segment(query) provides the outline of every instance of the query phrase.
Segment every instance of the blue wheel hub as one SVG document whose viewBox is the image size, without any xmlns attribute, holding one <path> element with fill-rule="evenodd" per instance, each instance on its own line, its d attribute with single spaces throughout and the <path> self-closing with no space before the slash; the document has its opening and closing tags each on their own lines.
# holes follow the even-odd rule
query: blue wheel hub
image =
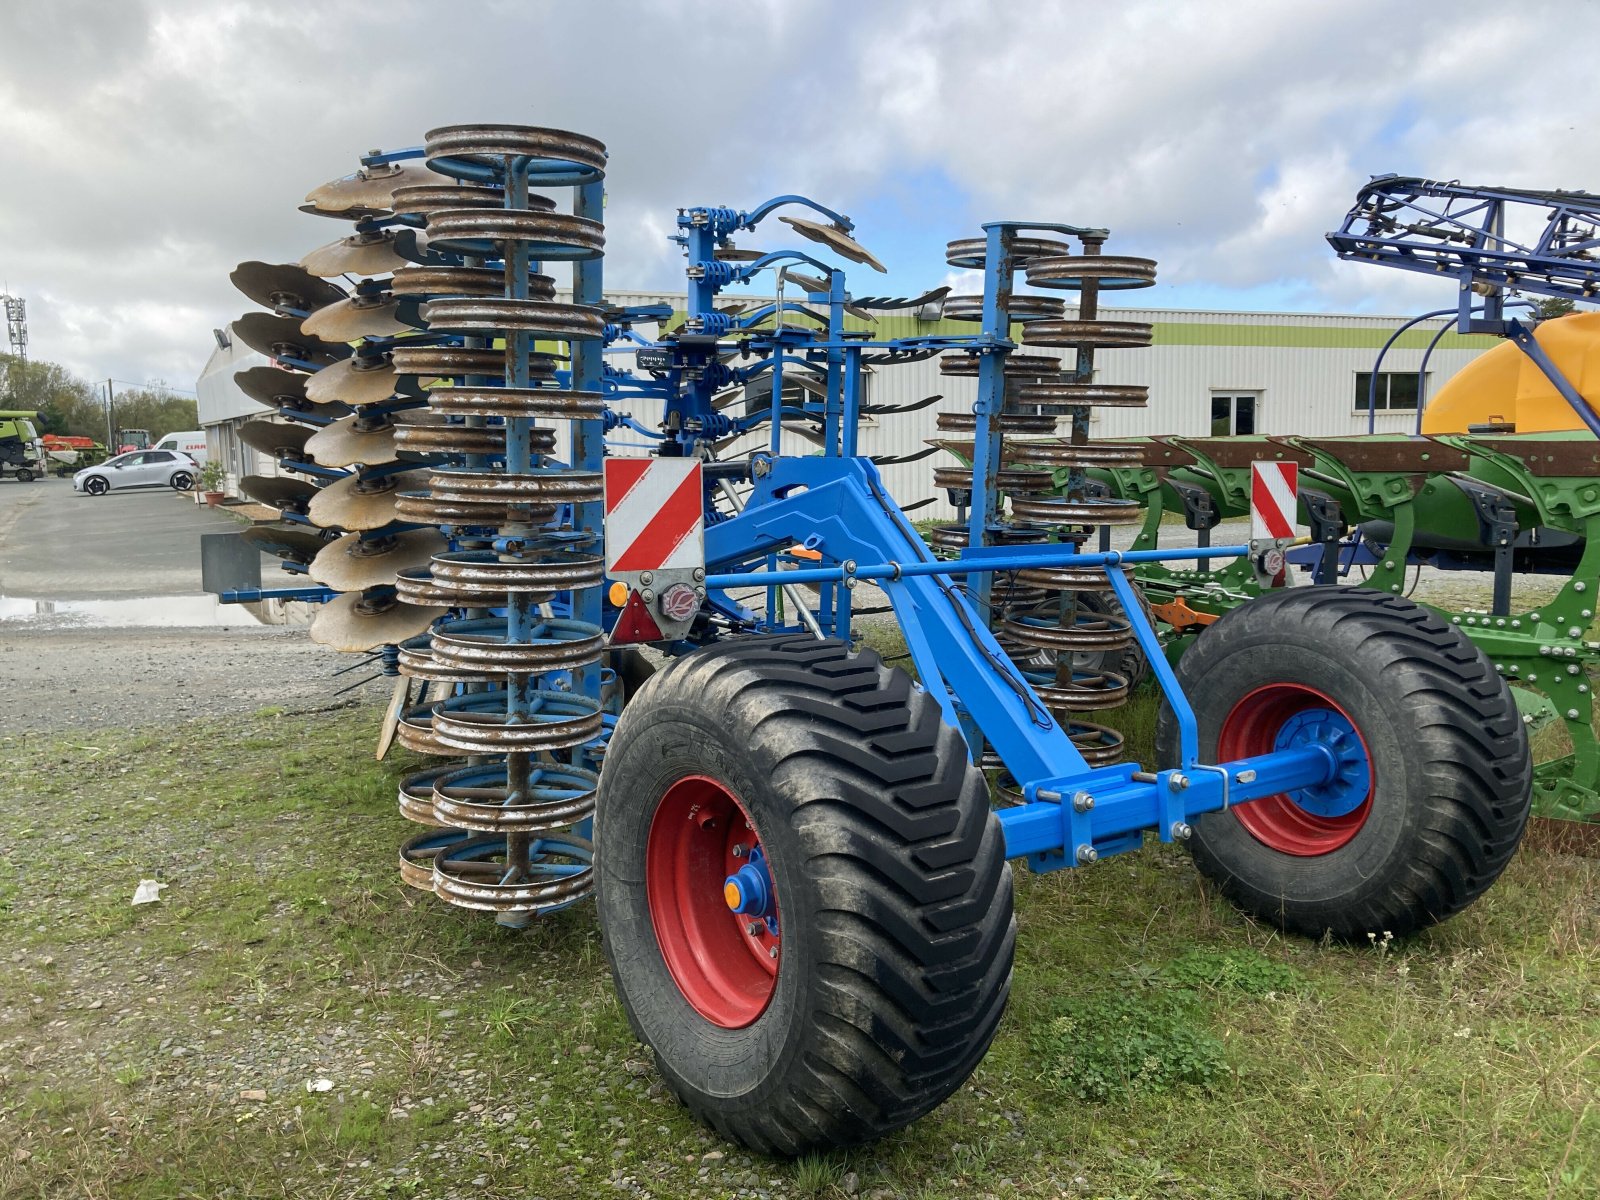
<svg viewBox="0 0 1600 1200">
<path fill-rule="evenodd" d="M 1371 791 L 1372 777 L 1369 759 L 1358 733 L 1348 718 L 1336 709 L 1317 707 L 1300 711 L 1284 722 L 1276 737 L 1274 748 L 1278 750 L 1301 748 L 1319 744 L 1333 755 L 1336 765 L 1334 776 L 1328 782 L 1286 793 L 1288 797 L 1309 813 L 1326 818 L 1345 816 L 1362 806 Z"/>
<path fill-rule="evenodd" d="M 777 925 L 772 883 L 762 849 L 758 844 L 750 850 L 748 861 L 735 872 L 726 877 L 724 884 L 724 898 L 732 912 L 766 921 L 769 931 L 777 933 Z"/>
</svg>

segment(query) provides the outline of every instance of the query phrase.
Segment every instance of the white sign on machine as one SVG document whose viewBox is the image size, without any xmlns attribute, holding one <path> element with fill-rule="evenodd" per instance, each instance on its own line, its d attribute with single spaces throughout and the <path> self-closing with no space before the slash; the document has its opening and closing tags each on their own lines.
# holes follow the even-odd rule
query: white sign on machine
<svg viewBox="0 0 1600 1200">
<path fill-rule="evenodd" d="M 1251 493 L 1251 550 L 1257 573 L 1265 579 L 1278 580 L 1283 576 L 1285 569 L 1284 547 L 1297 538 L 1298 466 L 1295 462 L 1269 461 L 1252 462 Z"/>
<path fill-rule="evenodd" d="M 704 486 L 700 460 L 685 458 L 615 458 L 604 461 L 605 556 L 608 576 L 627 586 L 628 596 L 610 637 L 613 644 L 661 640 L 682 636 L 692 624 L 705 596 Z"/>
</svg>

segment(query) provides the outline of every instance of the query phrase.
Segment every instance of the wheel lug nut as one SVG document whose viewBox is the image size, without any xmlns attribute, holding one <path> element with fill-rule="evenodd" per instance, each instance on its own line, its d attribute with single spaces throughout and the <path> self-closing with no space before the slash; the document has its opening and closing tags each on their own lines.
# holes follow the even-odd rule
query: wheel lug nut
<svg viewBox="0 0 1600 1200">
<path fill-rule="evenodd" d="M 779 955 L 779 950 L 778 946 L 774 945 L 769 948 L 769 958 L 776 959 Z"/>
<path fill-rule="evenodd" d="M 732 848 L 732 855 L 736 858 L 743 857 L 746 852 L 746 847 L 742 844 L 735 844 Z"/>
<path fill-rule="evenodd" d="M 746 927 L 746 932 L 751 936 L 758 936 L 762 930 L 762 923 L 753 921 Z"/>
</svg>

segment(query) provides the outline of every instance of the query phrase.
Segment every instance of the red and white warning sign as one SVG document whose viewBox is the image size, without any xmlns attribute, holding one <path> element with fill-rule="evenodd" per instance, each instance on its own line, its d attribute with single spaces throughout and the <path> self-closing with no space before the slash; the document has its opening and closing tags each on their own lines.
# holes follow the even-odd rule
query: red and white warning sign
<svg viewBox="0 0 1600 1200">
<path fill-rule="evenodd" d="M 607 573 L 612 575 L 663 570 L 691 570 L 705 565 L 702 472 L 698 458 L 608 458 L 604 460 L 605 545 Z"/>
<path fill-rule="evenodd" d="M 1251 510 L 1251 536 L 1253 540 L 1291 539 L 1296 536 L 1298 465 L 1292 462 L 1270 461 L 1254 461 L 1252 465 Z"/>
</svg>

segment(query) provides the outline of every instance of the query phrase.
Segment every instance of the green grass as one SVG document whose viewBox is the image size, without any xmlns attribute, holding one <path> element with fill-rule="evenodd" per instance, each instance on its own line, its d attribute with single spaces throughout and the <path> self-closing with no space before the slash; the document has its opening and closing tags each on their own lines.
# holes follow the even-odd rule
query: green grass
<svg viewBox="0 0 1600 1200">
<path fill-rule="evenodd" d="M 1415 939 L 1350 948 L 1292 940 L 1242 918 L 1205 886 L 1180 850 L 1159 846 L 1079 872 L 1017 877 L 1020 936 L 1011 1006 L 995 1046 L 970 1083 L 926 1120 L 874 1146 L 783 1163 L 751 1158 L 704 1132 L 676 1104 L 633 1039 L 610 986 L 590 905 L 516 934 L 401 885 L 394 850 L 412 829 L 394 813 L 394 784 L 411 762 L 372 762 L 373 711 L 293 717 L 266 710 L 236 721 L 70 739 L 6 738 L 0 811 L 0 1197 L 728 1196 L 758 1188 L 777 1196 L 1052 1197 L 1585 1197 L 1600 1190 L 1600 863 L 1524 850 L 1498 886 L 1464 915 Z M 1146 754 L 1155 708 L 1145 697 L 1114 716 Z M 140 877 L 168 883 L 159 904 L 130 907 Z"/>
</svg>

